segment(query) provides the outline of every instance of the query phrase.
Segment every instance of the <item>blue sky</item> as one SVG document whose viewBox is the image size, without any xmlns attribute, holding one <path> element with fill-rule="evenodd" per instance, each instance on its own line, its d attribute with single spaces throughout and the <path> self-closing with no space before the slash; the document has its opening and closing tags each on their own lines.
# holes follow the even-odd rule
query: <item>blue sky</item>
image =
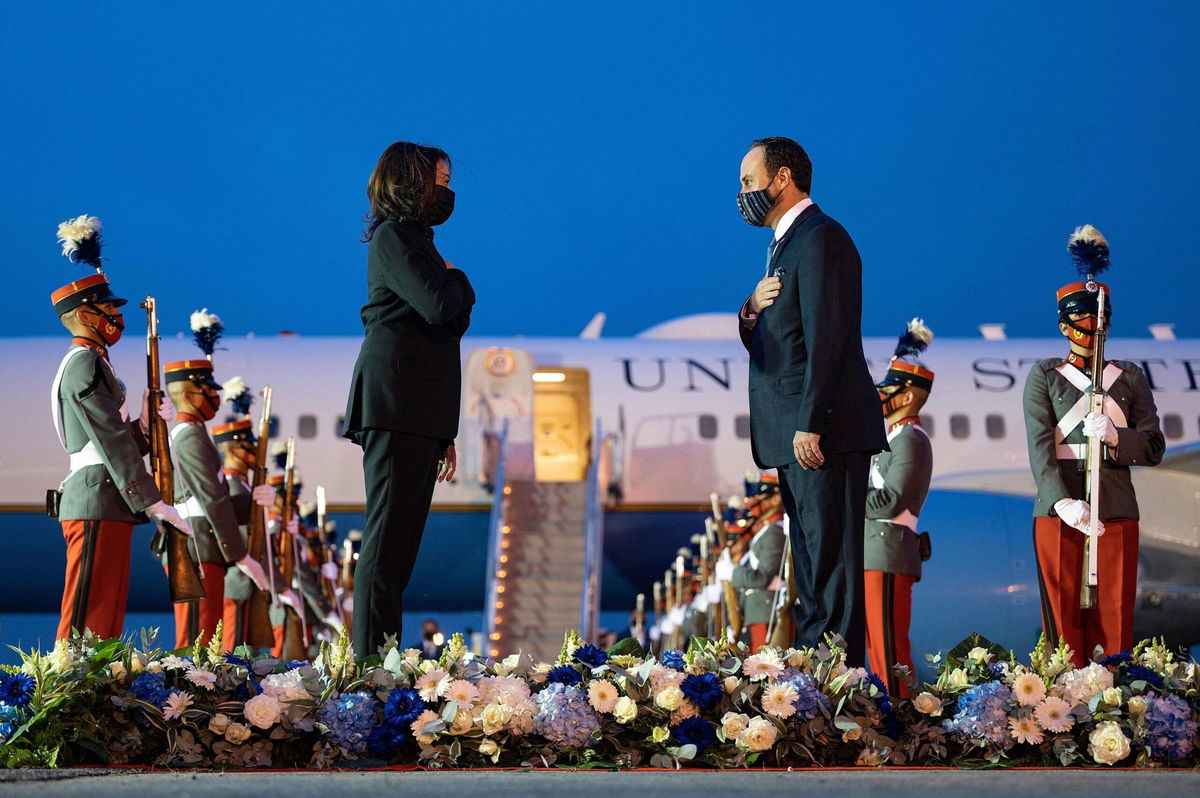
<svg viewBox="0 0 1200 798">
<path fill-rule="evenodd" d="M 204 305 L 223 316 L 230 333 L 358 334 L 366 248 L 359 242 L 367 176 L 384 146 L 400 138 L 439 144 L 456 158 L 457 211 L 437 236 L 443 254 L 470 275 L 479 295 L 472 331 L 478 334 L 574 335 L 598 311 L 608 312 L 608 335 L 629 335 L 676 315 L 735 309 L 760 276 L 767 235 L 742 223 L 734 204 L 740 158 L 753 137 L 788 134 L 806 146 L 814 163 L 814 198 L 852 233 L 865 259 L 864 333 L 895 335 L 909 316 L 922 315 L 941 336 L 974 335 L 980 322 L 1004 322 L 1015 337 L 1054 331 L 1054 289 L 1074 275 L 1062 247 L 1074 225 L 1093 222 L 1112 242 L 1116 334 L 1144 336 L 1151 322 L 1174 322 L 1181 336 L 1200 337 L 1193 226 L 1200 108 L 1194 83 L 1200 3 L 1005 2 L 781 4 L 736 11 L 731 3 L 339 3 L 68 3 L 8 4 L 1 13 L 9 35 L 0 53 L 4 145 L 0 150 L 0 259 L 9 287 L 7 335 L 59 334 L 47 294 L 82 273 L 59 255 L 53 236 L 58 221 L 86 212 L 105 221 L 110 278 L 124 296 L 157 295 L 166 333 L 185 327 L 189 312 Z"/>
</svg>

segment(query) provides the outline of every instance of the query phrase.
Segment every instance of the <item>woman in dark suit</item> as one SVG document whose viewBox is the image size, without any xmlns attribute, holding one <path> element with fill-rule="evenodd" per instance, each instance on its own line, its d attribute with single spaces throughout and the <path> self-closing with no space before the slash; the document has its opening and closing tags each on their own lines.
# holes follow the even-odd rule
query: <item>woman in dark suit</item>
<svg viewBox="0 0 1200 798">
<path fill-rule="evenodd" d="M 450 157 L 441 149 L 399 141 L 385 149 L 370 178 L 367 192 L 371 208 L 366 218 L 368 300 L 360 312 L 366 335 L 354 369 L 343 434 L 362 446 L 366 496 L 365 527 L 355 577 L 353 644 L 358 656 L 372 655 L 388 636 L 402 634 L 402 594 L 409 581 L 421 541 L 435 483 L 452 479 L 457 466 L 453 442 L 458 428 L 461 382 L 459 341 L 468 328 L 475 295 L 466 276 L 441 257 L 433 242 L 433 227 L 447 221 L 454 208 L 454 194 L 450 189 Z"/>
</svg>

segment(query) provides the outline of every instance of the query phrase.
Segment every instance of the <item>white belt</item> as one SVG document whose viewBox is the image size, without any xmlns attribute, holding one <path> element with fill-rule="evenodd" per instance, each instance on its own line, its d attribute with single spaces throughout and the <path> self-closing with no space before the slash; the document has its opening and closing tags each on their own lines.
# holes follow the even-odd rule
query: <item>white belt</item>
<svg viewBox="0 0 1200 798">
<path fill-rule="evenodd" d="M 900 514 L 889 520 L 889 523 L 903 526 L 909 529 L 915 533 L 918 521 L 918 517 L 908 510 L 904 510 Z"/>
<path fill-rule="evenodd" d="M 98 450 L 91 440 L 78 452 L 69 454 L 69 471 L 62 484 L 64 484 L 76 473 L 85 467 L 105 464 Z"/>
<path fill-rule="evenodd" d="M 1056 447 L 1056 455 L 1058 460 L 1081 460 L 1086 458 L 1087 443 L 1081 443 L 1072 444 L 1064 443 L 1059 443 Z"/>
</svg>

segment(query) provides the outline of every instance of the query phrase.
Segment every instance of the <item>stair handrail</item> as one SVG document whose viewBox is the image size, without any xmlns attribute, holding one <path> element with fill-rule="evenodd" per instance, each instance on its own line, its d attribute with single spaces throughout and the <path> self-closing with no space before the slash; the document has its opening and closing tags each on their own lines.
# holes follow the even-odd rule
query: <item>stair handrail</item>
<svg viewBox="0 0 1200 798">
<path fill-rule="evenodd" d="M 585 641 L 594 642 L 598 627 L 603 564 L 604 515 L 603 510 L 604 493 L 600 485 L 600 454 L 604 441 L 600 421 L 597 420 L 592 439 L 592 454 L 588 469 L 586 486 L 584 559 L 582 573 L 580 633 Z"/>
<path fill-rule="evenodd" d="M 499 652 L 497 634 L 497 603 L 500 599 L 499 585 L 500 581 L 499 572 L 503 570 L 501 559 L 503 534 L 501 530 L 505 516 L 505 504 L 508 497 L 506 479 L 506 462 L 509 419 L 505 418 L 502 422 L 499 438 L 499 446 L 492 504 L 489 524 L 486 563 L 487 567 L 485 617 L 485 652 L 490 655 L 495 651 Z"/>
</svg>

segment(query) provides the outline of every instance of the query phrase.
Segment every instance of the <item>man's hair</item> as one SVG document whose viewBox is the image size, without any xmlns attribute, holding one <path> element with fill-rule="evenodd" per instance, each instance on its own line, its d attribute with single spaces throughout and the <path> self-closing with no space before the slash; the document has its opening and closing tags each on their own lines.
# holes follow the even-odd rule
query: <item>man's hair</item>
<svg viewBox="0 0 1200 798">
<path fill-rule="evenodd" d="M 367 193 L 371 208 L 364 218 L 367 225 L 363 240 L 369 241 L 378 226 L 388 219 L 420 221 L 433 199 L 437 175 L 436 164 L 441 161 L 451 162 L 448 154 L 439 148 L 407 142 L 395 142 L 384 151 L 369 179 Z"/>
<path fill-rule="evenodd" d="M 769 177 L 773 178 L 781 167 L 788 167 L 793 181 L 798 189 L 806 194 L 810 193 L 812 169 L 811 161 L 803 148 L 795 141 L 786 137 L 768 137 L 753 141 L 750 148 L 763 147 L 765 166 Z"/>
</svg>

